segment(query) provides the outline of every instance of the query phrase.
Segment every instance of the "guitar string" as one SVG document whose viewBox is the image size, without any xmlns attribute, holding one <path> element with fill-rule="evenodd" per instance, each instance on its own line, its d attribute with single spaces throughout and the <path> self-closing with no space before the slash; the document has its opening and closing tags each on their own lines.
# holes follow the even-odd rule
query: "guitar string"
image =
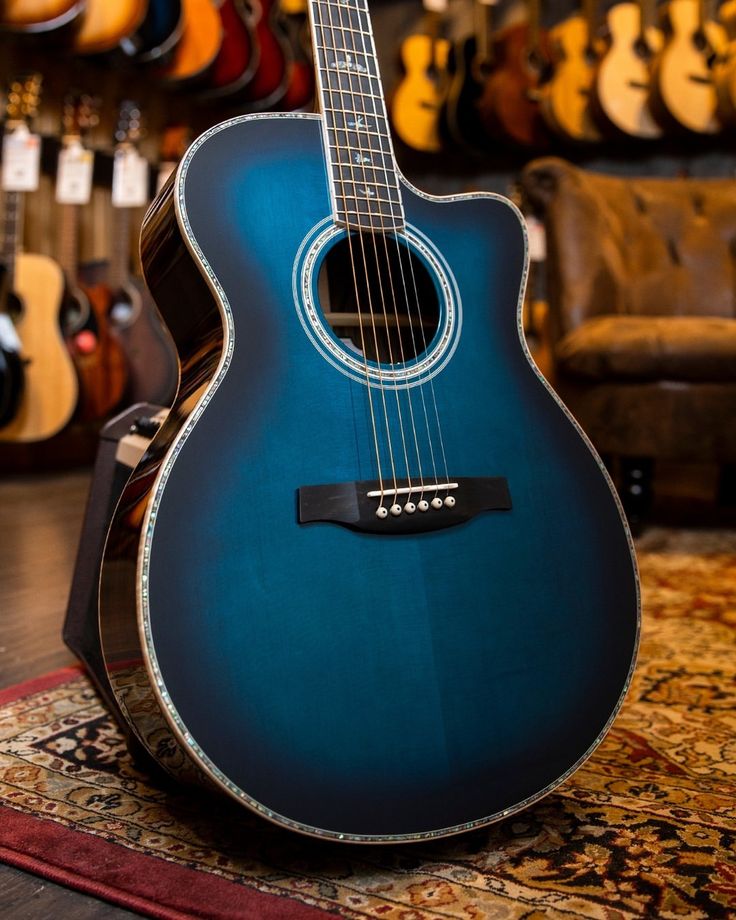
<svg viewBox="0 0 736 920">
<path fill-rule="evenodd" d="M 376 230 L 370 196 L 366 194 L 367 204 L 367 214 L 369 221 L 379 289 L 389 361 L 392 368 L 396 367 L 385 292 Z M 382 207 L 379 202 L 380 233 L 383 242 L 386 259 L 385 264 L 388 274 L 388 287 L 393 296 L 394 314 L 396 325 L 396 335 L 400 351 L 401 363 L 405 365 L 405 357 L 388 249 L 386 226 Z M 395 397 L 398 423 L 408 488 L 411 490 L 408 496 L 408 502 L 414 490 L 414 485 L 408 453 L 406 433 L 401 402 L 401 390 L 395 383 L 393 387 Z M 372 182 L 376 183 L 376 174 L 379 168 L 372 163 L 371 157 L 365 158 L 361 131 L 355 131 L 358 142 L 358 158 L 362 166 L 364 187 L 368 194 L 372 184 L 368 182 L 368 168 L 373 172 Z M 344 46 L 348 46 L 347 35 L 355 35 L 353 28 L 346 29 L 343 17 L 343 5 L 339 5 L 340 31 Z M 356 95 L 353 86 L 352 72 L 348 66 L 347 70 L 349 87 L 353 109 L 357 110 Z M 411 398 L 409 398 L 409 412 L 415 446 L 417 440 Z M 393 203 L 391 197 L 391 186 L 386 182 L 388 200 L 393 213 Z M 367 128 L 367 115 L 365 101 L 361 105 L 363 118 Z M 356 50 L 354 40 L 351 38 L 351 48 L 354 57 Z M 398 495 L 394 496 L 394 504 L 399 505 Z M 419 464 L 419 476 L 422 483 L 421 463 Z M 363 55 L 366 62 L 369 58 L 363 50 Z M 329 20 L 334 27 L 332 12 Z M 361 93 L 360 97 L 364 100 L 366 94 Z M 373 76 L 366 67 L 369 78 Z M 386 156 L 385 152 L 381 151 L 382 158 Z M 364 165 L 367 158 L 370 166 Z M 360 86 L 360 76 L 358 76 L 358 86 Z M 360 35 L 365 34 L 361 28 Z M 384 165 L 382 170 L 387 173 Z M 374 152 L 369 148 L 368 153 Z"/>
<path fill-rule="evenodd" d="M 365 276 L 371 327 L 376 358 L 376 367 L 383 412 L 395 502 L 398 489 L 396 467 L 386 395 L 378 345 L 378 338 L 363 235 L 358 225 L 358 237 Z M 320 11 L 320 22 L 322 26 L 323 54 L 327 84 L 324 89 L 332 95 L 339 92 L 341 110 L 345 123 L 343 127 L 353 189 L 357 189 L 353 160 L 351 154 L 345 103 L 345 91 L 340 80 L 341 72 L 336 66 L 334 71 L 337 75 L 339 90 L 333 90 L 329 83 L 329 68 L 326 55 L 327 45 L 321 10 L 321 2 L 317 0 L 317 7 Z M 342 186 L 342 194 L 345 207 L 345 216 L 350 254 L 361 330 L 363 326 L 357 275 L 355 265 L 349 214 L 348 196 L 345 191 L 345 182 L 341 176 L 338 180 Z M 363 334 L 361 338 L 363 346 L 366 383 L 370 393 L 371 385 Z M 335 65 L 337 61 L 337 49 L 334 25 L 330 15 L 329 24 L 332 41 L 332 46 L 335 50 Z M 383 485 L 380 485 L 380 499 L 378 511 L 382 510 L 385 495 Z M 356 118 L 354 131 L 360 142 L 360 135 Z M 360 216 L 357 207 L 357 196 L 354 195 L 356 206 L 356 217 Z M 337 141 L 338 129 L 335 123 L 334 128 Z M 381 450 L 376 441 L 376 452 Z M 352 79 L 347 68 L 348 80 Z M 331 9 L 328 1 L 327 10 Z M 351 108 L 355 113 L 355 105 Z"/>
<path fill-rule="evenodd" d="M 385 489 L 375 409 L 373 399 L 373 389 L 370 384 L 363 315 L 358 289 L 357 273 L 351 231 L 347 226 L 347 240 L 358 311 L 361 346 L 366 383 L 377 470 L 377 476 L 380 495 L 379 510 L 384 506 Z M 331 102 L 333 91 L 329 84 L 329 70 L 327 62 L 327 50 L 326 33 L 321 13 L 320 0 L 314 0 L 309 6 L 315 38 L 315 56 L 317 63 L 317 71 L 319 77 L 319 44 L 321 47 L 325 79 L 317 81 L 322 95 L 329 93 Z M 329 134 L 326 140 L 327 148 L 325 152 L 329 157 Z M 343 192 L 347 225 L 347 200 Z M 318 39 L 318 29 L 321 30 L 321 43 Z M 334 126 L 335 138 L 337 143 L 337 127 Z M 336 183 L 335 184 L 335 198 L 338 198 Z M 326 126 L 327 113 L 323 111 Z M 339 155 L 339 143 L 335 144 Z M 350 164 L 352 172 L 352 162 L 349 157 Z"/>
<path fill-rule="evenodd" d="M 410 270 L 412 291 L 417 310 L 417 317 L 421 334 L 421 343 L 422 353 L 426 353 L 428 345 L 426 330 L 418 289 L 414 264 L 408 244 L 406 256 Z M 418 387 L 420 393 L 430 459 L 435 486 L 439 484 L 436 458 L 425 392 L 425 383 Z M 449 473 L 434 383 L 430 376 L 429 382 L 432 405 L 439 439 L 439 446 L 444 470 L 445 482 L 449 482 Z M 396 233 L 394 237 L 404 296 L 407 307 L 407 314 L 411 313 L 408 288 L 400 244 Z M 419 355 L 414 323 L 410 321 L 409 325 L 414 353 Z M 370 54 L 377 60 L 372 33 L 368 33 L 372 43 Z M 362 37 L 363 54 L 368 56 L 369 52 L 366 48 L 365 33 L 361 33 Z M 373 96 L 373 113 L 376 118 L 380 115 L 376 110 L 376 98 Z M 394 218 L 393 204 L 391 204 L 391 213 Z M 418 464 L 422 465 L 418 455 Z M 422 487 L 422 498 L 424 490 Z M 422 476 L 422 486 L 424 481 Z"/>
</svg>

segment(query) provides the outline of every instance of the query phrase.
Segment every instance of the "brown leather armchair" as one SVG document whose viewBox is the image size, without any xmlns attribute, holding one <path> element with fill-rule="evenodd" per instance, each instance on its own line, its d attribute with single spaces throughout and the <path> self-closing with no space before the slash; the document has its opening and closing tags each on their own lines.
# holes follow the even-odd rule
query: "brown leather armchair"
<svg viewBox="0 0 736 920">
<path fill-rule="evenodd" d="M 545 222 L 547 234 L 546 288 L 549 307 L 549 335 L 553 361 L 553 384 L 603 456 L 622 458 L 622 497 L 632 517 L 642 514 L 649 492 L 647 474 L 656 458 L 718 462 L 732 476 L 736 459 L 736 180 L 630 179 L 589 173 L 555 157 L 531 162 L 523 171 L 522 188 L 526 201 Z"/>
</svg>

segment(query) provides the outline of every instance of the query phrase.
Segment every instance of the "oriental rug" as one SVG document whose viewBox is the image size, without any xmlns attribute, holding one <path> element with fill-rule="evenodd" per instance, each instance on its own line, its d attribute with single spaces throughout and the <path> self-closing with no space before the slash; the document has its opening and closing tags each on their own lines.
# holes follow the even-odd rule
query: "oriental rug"
<svg viewBox="0 0 736 920">
<path fill-rule="evenodd" d="M 133 767 L 117 731 L 82 672 L 70 669 L 0 694 L 0 859 L 147 915 L 165 918 L 307 918 L 331 915 L 389 920 L 590 918 L 614 920 L 646 916 L 676 920 L 736 916 L 736 554 L 718 552 L 704 554 L 643 551 L 641 557 L 644 610 L 640 660 L 628 698 L 609 735 L 593 757 L 555 793 L 513 818 L 467 835 L 417 846 L 355 847 L 300 838 L 232 808 L 229 802 L 156 785 Z"/>
</svg>

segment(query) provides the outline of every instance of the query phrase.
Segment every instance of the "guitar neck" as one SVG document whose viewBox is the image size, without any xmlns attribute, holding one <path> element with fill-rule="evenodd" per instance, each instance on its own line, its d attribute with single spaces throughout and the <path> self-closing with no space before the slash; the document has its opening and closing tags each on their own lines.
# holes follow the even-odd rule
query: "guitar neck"
<svg viewBox="0 0 736 920">
<path fill-rule="evenodd" d="M 315 56 L 318 93 L 321 106 L 325 151 L 331 188 L 333 215 L 336 222 L 350 228 L 369 230 L 398 230 L 404 227 L 404 216 L 397 169 L 381 83 L 367 0 L 357 0 L 349 5 L 343 0 L 310 0 L 310 19 Z"/>
<path fill-rule="evenodd" d="M 6 191 L 4 195 L 3 229 L 2 240 L 0 247 L 0 259 L 5 267 L 7 290 L 14 290 L 16 256 L 20 248 L 22 238 L 24 199 L 22 193 L 14 191 Z"/>
</svg>

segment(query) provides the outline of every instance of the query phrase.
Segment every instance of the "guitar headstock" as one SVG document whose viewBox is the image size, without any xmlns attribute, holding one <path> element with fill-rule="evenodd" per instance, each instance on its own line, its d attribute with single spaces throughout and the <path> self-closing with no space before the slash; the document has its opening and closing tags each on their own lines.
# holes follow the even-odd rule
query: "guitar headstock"
<svg viewBox="0 0 736 920">
<path fill-rule="evenodd" d="M 99 112 L 100 102 L 99 98 L 85 93 L 72 92 L 67 94 L 64 99 L 62 117 L 62 129 L 65 142 L 72 140 L 81 140 L 87 133 L 99 123 Z"/>
<path fill-rule="evenodd" d="M 5 106 L 5 117 L 6 125 L 12 129 L 22 124 L 30 126 L 38 111 L 40 100 L 43 77 L 39 72 L 31 72 L 26 74 L 19 75 L 11 80 L 7 92 Z"/>
<path fill-rule="evenodd" d="M 116 146 L 136 146 L 143 136 L 143 126 L 141 110 L 137 102 L 130 100 L 124 100 L 120 105 L 114 136 Z"/>
</svg>

